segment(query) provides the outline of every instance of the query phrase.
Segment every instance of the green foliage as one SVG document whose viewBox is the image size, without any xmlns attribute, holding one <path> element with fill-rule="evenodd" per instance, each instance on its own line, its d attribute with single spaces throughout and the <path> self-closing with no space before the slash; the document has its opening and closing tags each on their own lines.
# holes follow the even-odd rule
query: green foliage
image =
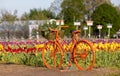
<svg viewBox="0 0 120 76">
<path fill-rule="evenodd" d="M 110 74 L 106 76 L 119 76 L 120 74 L 120 73 L 116 73 L 114 74 Z"/>
<path fill-rule="evenodd" d="M 17 10 L 14 10 L 14 13 L 8 12 L 10 11 L 4 10 L 6 11 L 1 11 L 1 21 L 3 21 L 14 22 L 17 18 Z"/>
<path fill-rule="evenodd" d="M 45 20 L 51 18 L 55 18 L 54 12 L 53 14 L 52 12 L 48 10 L 44 10 L 33 8 L 35 9 L 31 9 L 29 13 L 24 13 L 21 18 L 23 20 Z"/>
<path fill-rule="evenodd" d="M 16 54 L 18 53 L 10 53 L 6 52 L 6 53 L 3 54 L 5 55 L 1 54 L 0 53 L 1 59 L 0 61 L 4 63 L 9 63 L 20 64 L 24 65 L 37 66 L 42 66 L 40 67 L 44 66 L 43 61 L 42 63 L 42 58 L 40 57 L 42 57 L 40 52 L 38 52 L 35 54 L 21 53 Z"/>
<path fill-rule="evenodd" d="M 83 18 L 83 13 L 85 12 L 82 12 L 86 9 L 85 8 L 83 4 L 83 0 L 75 0 L 77 1 L 71 0 L 64 0 L 61 5 L 62 11 L 61 12 L 61 16 L 64 16 L 64 19 L 66 23 L 72 23 L 76 20 L 81 20 L 79 19 Z"/>
<path fill-rule="evenodd" d="M 120 25 L 120 15 L 117 11 L 116 8 L 109 4 L 105 3 L 103 4 L 102 4 L 96 8 L 92 15 L 92 18 L 94 22 L 94 30 L 97 29 L 96 25 L 101 24 L 103 27 L 102 31 L 104 32 L 102 33 L 107 33 L 107 24 L 110 23 L 114 26 L 113 27 L 111 30 L 111 36 L 116 33 L 116 30 L 117 32 L 120 27 L 119 23 Z"/>
<path fill-rule="evenodd" d="M 55 18 L 55 14 L 49 10 L 43 10 L 42 12 L 46 17 L 50 19 L 54 19 Z"/>
<path fill-rule="evenodd" d="M 96 54 L 96 61 L 95 59 L 96 63 L 95 61 L 95 67 L 99 67 L 97 68 L 102 67 L 115 67 L 119 68 L 120 66 L 119 62 L 120 64 L 120 58 L 119 60 L 120 54 L 120 52 L 118 51 L 113 52 L 103 51 L 97 51 Z"/>
<path fill-rule="evenodd" d="M 68 37 L 71 37 L 73 31 L 77 29 L 76 28 L 73 24 L 74 23 L 68 23 L 67 25 L 70 27 L 66 29 L 63 30 L 65 30 L 64 35 Z"/>
<path fill-rule="evenodd" d="M 51 27 L 53 29 L 57 28 L 58 26 L 57 27 L 55 23 L 52 24 L 45 24 L 39 27 L 40 34 L 47 39 L 53 39 L 54 38 L 54 34 L 50 32 L 49 27 Z"/>
<path fill-rule="evenodd" d="M 32 20 L 45 20 L 46 18 L 47 17 L 43 14 L 41 9 L 31 9 L 29 15 L 29 19 Z"/>
<path fill-rule="evenodd" d="M 38 66 L 43 67 L 44 65 L 43 61 L 42 60 L 42 54 L 41 52 L 37 52 L 32 54 L 24 53 L 13 53 L 5 52 L 1 52 L 0 55 L 1 59 L 0 57 L 0 62 L 6 63 L 10 63 L 19 64 L 33 66 Z M 120 51 L 116 51 L 112 52 L 104 51 L 100 50 L 102 51 L 95 51 L 96 57 L 95 63 L 94 67 L 97 68 L 102 67 L 106 68 L 104 67 L 115 67 L 120 68 L 120 63 L 119 65 L 120 61 Z M 67 62 L 68 62 L 67 55 L 65 54 L 63 62 L 64 62 L 63 65 L 64 66 L 66 66 Z M 50 60 L 49 57 L 48 60 Z"/>
<path fill-rule="evenodd" d="M 51 29 L 56 29 L 60 26 L 58 26 L 54 23 L 52 24 L 44 24 L 44 25 L 39 27 L 40 34 L 47 39 L 54 39 L 55 38 L 55 34 L 51 32 L 50 33 L 49 27 L 53 28 Z M 68 23 L 70 24 L 66 25 L 70 27 L 65 29 L 64 28 L 59 31 L 60 38 L 61 37 L 68 36 L 68 38 L 71 34 L 71 31 L 75 30 L 75 26 L 71 23 Z"/>
</svg>

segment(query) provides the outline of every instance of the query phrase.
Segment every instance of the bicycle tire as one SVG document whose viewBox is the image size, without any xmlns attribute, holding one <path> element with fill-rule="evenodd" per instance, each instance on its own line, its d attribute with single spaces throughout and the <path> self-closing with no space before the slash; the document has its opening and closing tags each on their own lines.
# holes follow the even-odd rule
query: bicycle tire
<svg viewBox="0 0 120 76">
<path fill-rule="evenodd" d="M 94 50 L 93 45 L 92 43 L 86 40 L 79 40 L 75 45 L 73 49 L 73 54 L 74 62 L 79 70 L 91 70 L 93 68 L 95 61 L 95 54 Z"/>
<path fill-rule="evenodd" d="M 61 68 L 63 60 L 63 54 L 62 49 L 57 45 L 59 44 L 57 44 L 53 41 L 48 41 L 45 45 L 42 51 L 42 59 L 45 66 L 50 69 L 55 68 Z"/>
</svg>

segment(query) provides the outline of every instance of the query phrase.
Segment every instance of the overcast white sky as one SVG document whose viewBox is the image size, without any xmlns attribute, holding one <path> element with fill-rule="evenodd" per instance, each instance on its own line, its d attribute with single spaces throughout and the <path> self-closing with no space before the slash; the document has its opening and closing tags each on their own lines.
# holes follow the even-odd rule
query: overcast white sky
<svg viewBox="0 0 120 76">
<path fill-rule="evenodd" d="M 28 12 L 28 11 L 33 8 L 37 8 L 48 9 L 46 8 L 50 7 L 51 3 L 55 0 L 0 0 L 0 10 L 7 10 L 13 12 L 15 9 L 18 10 L 18 15 L 20 15 L 24 13 L 24 12 Z M 113 4 L 114 2 L 116 6 L 117 5 L 120 4 L 120 0 L 112 0 Z"/>
<path fill-rule="evenodd" d="M 0 10 L 7 10 L 13 12 L 14 10 L 18 10 L 18 14 L 20 15 L 24 13 L 24 12 L 28 12 L 28 11 L 33 8 L 37 8 L 48 9 L 46 8 L 50 7 L 51 3 L 55 0 L 0 0 Z"/>
<path fill-rule="evenodd" d="M 120 0 L 110 0 L 116 5 L 120 5 Z"/>
</svg>

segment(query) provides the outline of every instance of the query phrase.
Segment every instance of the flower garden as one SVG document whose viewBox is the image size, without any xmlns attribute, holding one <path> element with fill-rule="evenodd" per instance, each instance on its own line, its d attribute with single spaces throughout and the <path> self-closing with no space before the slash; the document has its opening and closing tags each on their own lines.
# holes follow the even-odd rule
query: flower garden
<svg viewBox="0 0 120 76">
<path fill-rule="evenodd" d="M 0 42 L 0 62 L 3 63 L 10 63 L 24 65 L 34 66 L 39 67 L 43 67 L 45 66 L 42 60 L 42 55 L 41 50 L 42 52 L 42 47 L 44 47 L 44 43 L 46 42 L 30 41 L 20 41 L 18 42 Z M 120 41 L 119 39 L 117 40 L 95 40 L 93 41 L 92 39 L 94 49 L 95 51 L 96 56 L 94 68 L 105 67 L 115 67 L 119 68 L 120 66 Z M 66 40 L 67 43 L 66 44 L 64 44 L 64 48 L 68 49 L 70 45 L 65 45 L 70 41 L 67 42 Z"/>
</svg>

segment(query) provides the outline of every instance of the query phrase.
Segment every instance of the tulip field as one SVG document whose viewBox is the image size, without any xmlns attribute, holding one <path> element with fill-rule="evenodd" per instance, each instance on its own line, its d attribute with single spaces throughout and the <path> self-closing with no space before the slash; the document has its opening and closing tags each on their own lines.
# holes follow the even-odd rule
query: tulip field
<svg viewBox="0 0 120 76">
<path fill-rule="evenodd" d="M 16 42 L 0 42 L 0 63 L 10 63 L 15 64 L 26 65 L 40 67 L 45 67 L 45 66 L 42 60 L 42 52 L 41 52 L 43 47 L 46 42 L 36 41 L 18 41 Z M 94 68 L 105 67 L 115 67 L 119 68 L 120 66 L 120 41 L 119 39 L 117 40 L 92 40 L 94 49 L 95 55 L 95 61 Z M 69 41 L 65 41 L 67 42 L 62 46 L 66 49 L 69 49 L 70 44 L 69 46 L 68 43 L 69 45 Z M 50 49 L 52 49 L 51 47 Z"/>
</svg>

